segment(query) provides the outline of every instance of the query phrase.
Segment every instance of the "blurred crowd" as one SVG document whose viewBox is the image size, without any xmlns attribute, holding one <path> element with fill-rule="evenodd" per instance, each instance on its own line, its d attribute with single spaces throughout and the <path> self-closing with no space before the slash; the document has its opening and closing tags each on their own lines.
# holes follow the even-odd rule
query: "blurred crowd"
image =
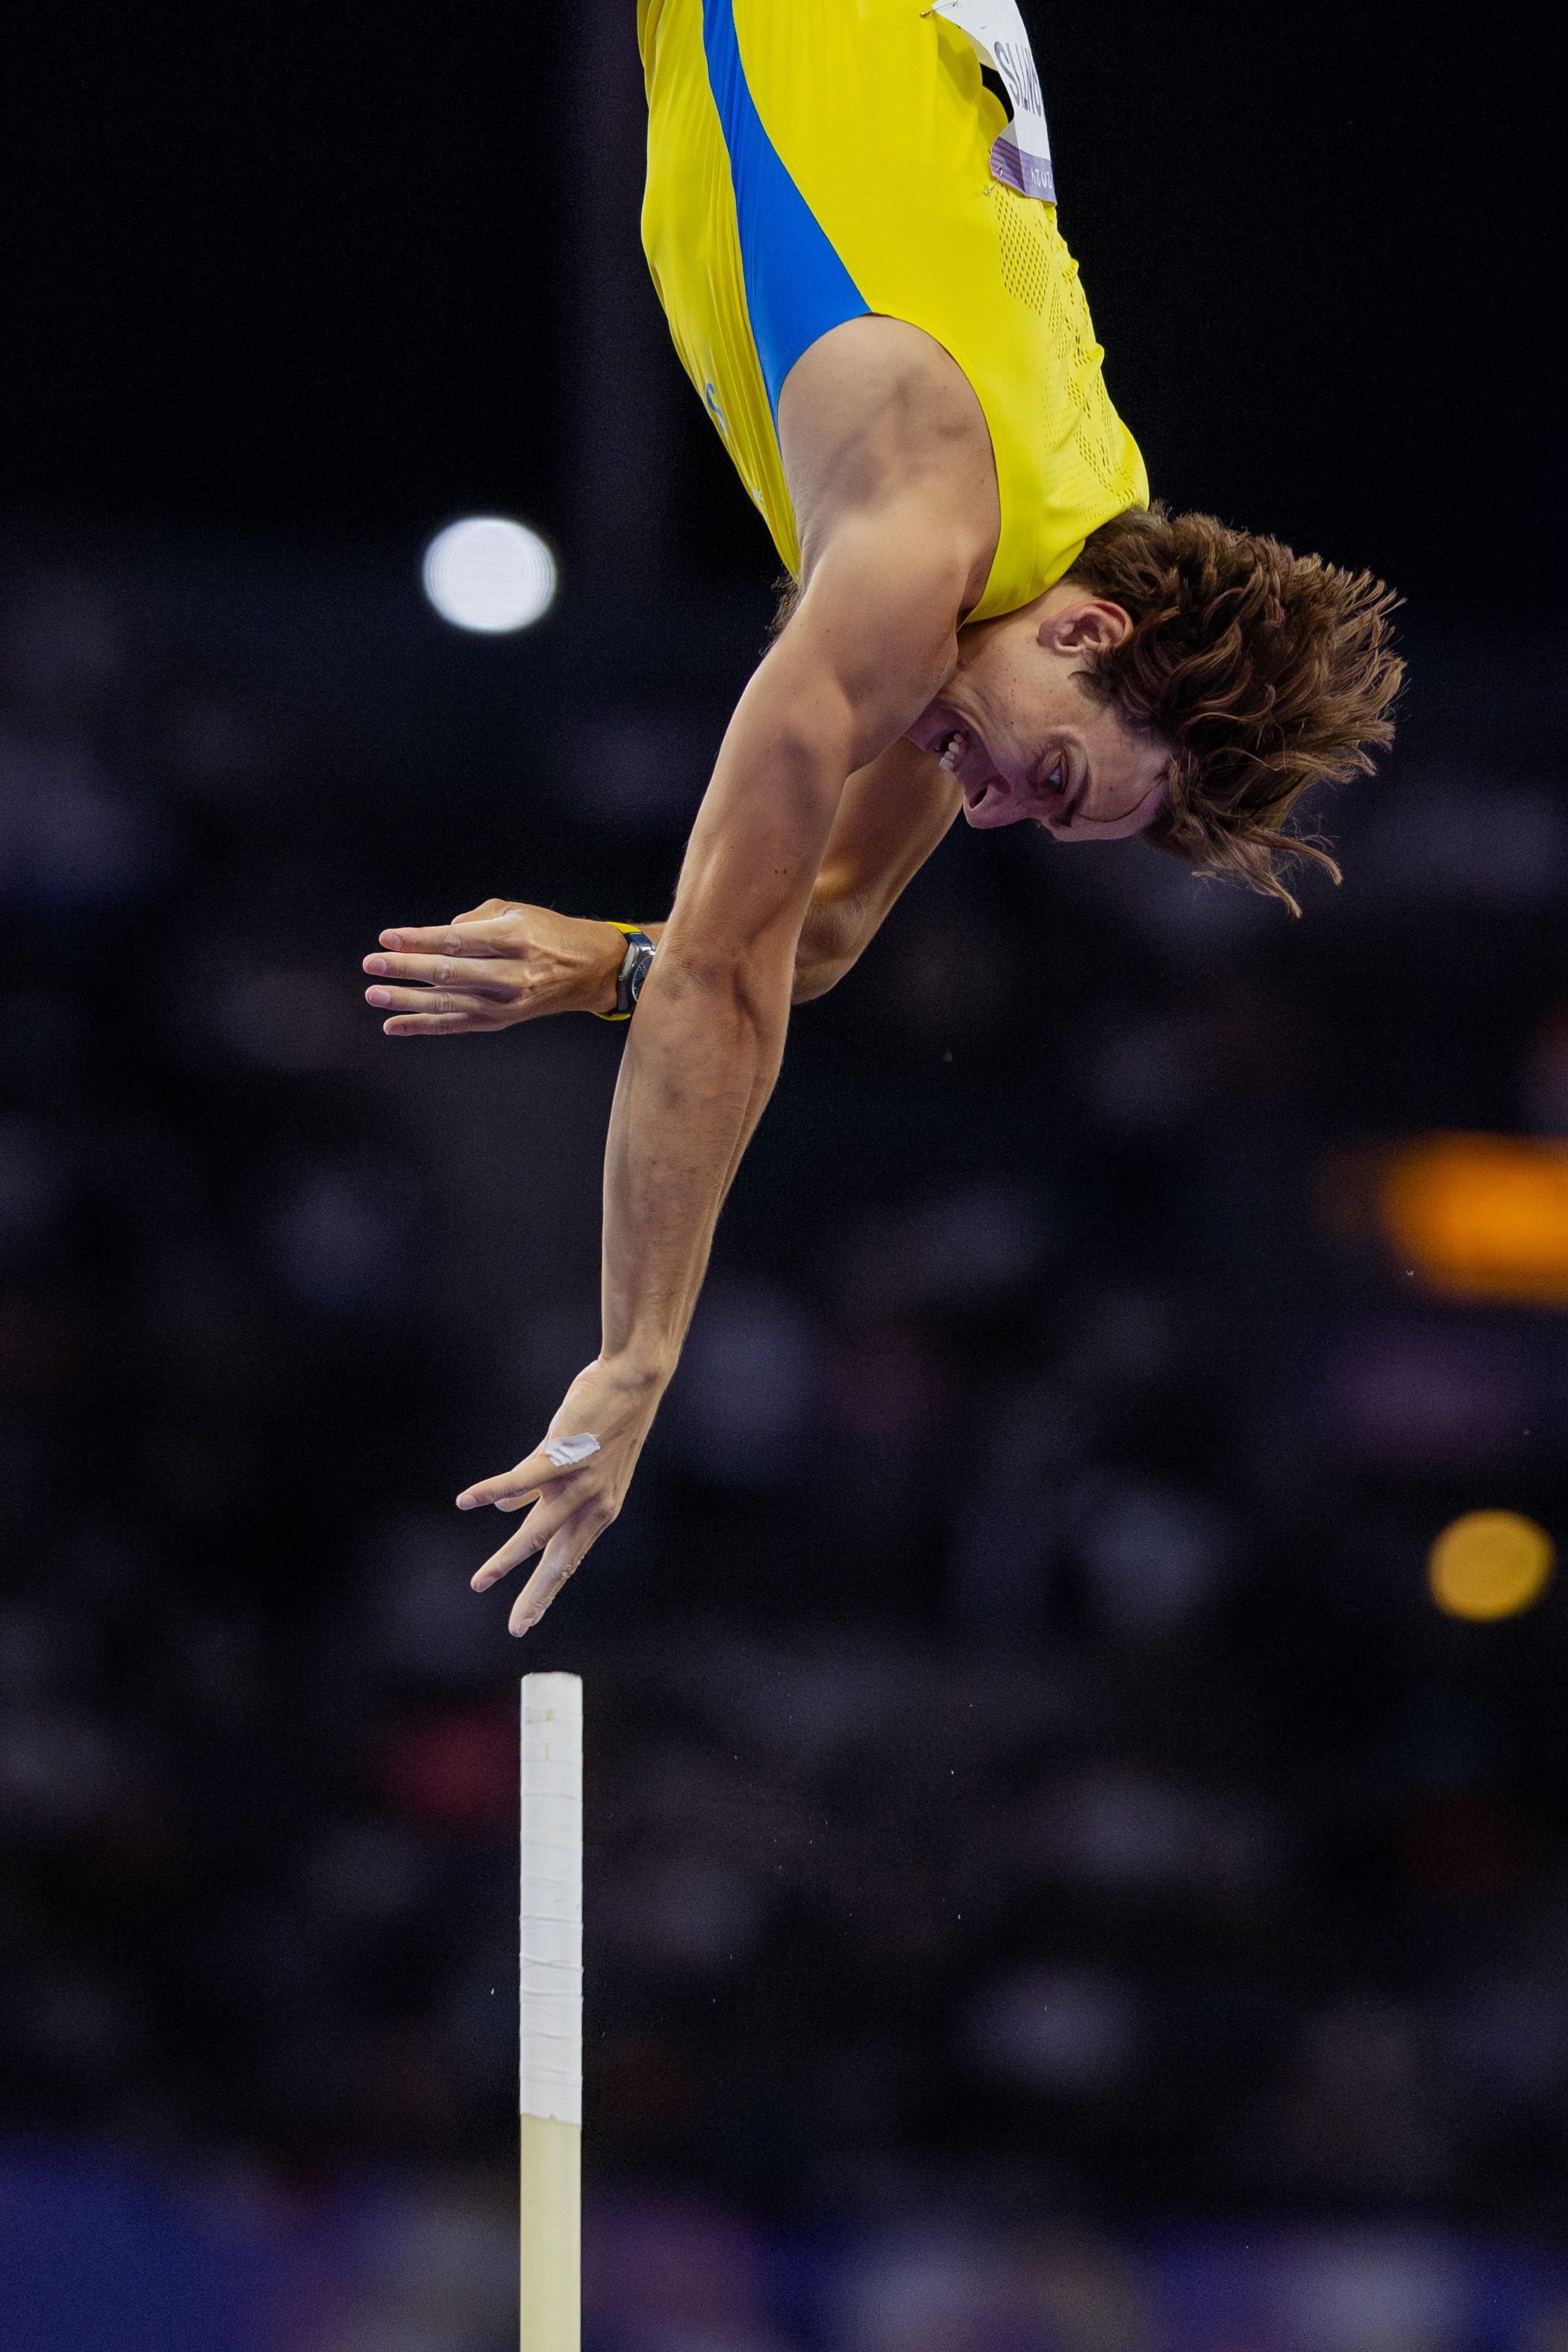
<svg viewBox="0 0 1568 2352">
<path fill-rule="evenodd" d="M 760 608 L 557 616 L 525 639 L 458 639 L 398 569 L 103 550 L 15 561 L 0 583 L 0 2097 L 22 2188 L 68 2144 L 233 2178 L 232 2211 L 349 2199 L 357 2244 L 441 2244 L 455 2276 L 499 2279 L 515 2102 L 516 1678 L 527 1665 L 580 1670 L 587 1685 L 591 2304 L 614 2352 L 1562 2352 L 1568 2286 L 1518 2249 L 1558 2231 L 1568 2169 L 1568 1604 L 1476 1626 L 1432 1609 L 1424 1556 L 1456 1512 L 1500 1503 L 1568 1534 L 1568 1330 L 1550 1310 L 1447 1302 L 1337 1213 L 1346 1162 L 1369 1146 L 1438 1129 L 1568 1135 L 1568 819 L 1561 658 L 1420 642 L 1402 747 L 1385 775 L 1319 813 L 1347 864 L 1343 891 L 1309 884 L 1301 923 L 1136 846 L 1072 851 L 1017 834 L 950 839 L 841 988 L 798 1016 L 783 1082 L 729 1206 L 687 1355 L 625 1515 L 526 1648 L 466 1586 L 486 1535 L 450 1508 L 458 1487 L 519 1457 L 593 1346 L 599 1160 L 620 1035 L 583 1018 L 488 1038 L 390 1043 L 361 1002 L 359 961 L 383 923 L 442 919 L 495 892 L 626 919 L 663 914 L 706 762 L 767 619 Z M 366 2253 L 361 2302 L 289 2336 L 290 2352 L 491 2352 L 504 2285 L 418 2314 Z"/>
<path fill-rule="evenodd" d="M 592 2194 L 585 2219 L 585 2352 L 1560 2352 L 1568 2339 L 1568 2263 L 1561 2252 L 1411 2221 L 1163 2221 L 1122 2232 L 1059 2213 L 920 2202 L 834 2224 L 767 2224 L 734 2200 L 669 2188 L 622 2186 Z M 10 2158 L 0 2179 L 1 2345 L 68 2352 L 508 2352 L 517 2344 L 517 2219 L 509 2176 L 459 2169 L 337 2184 L 305 2200 L 231 2160 L 198 2179 L 58 2151 Z"/>
</svg>

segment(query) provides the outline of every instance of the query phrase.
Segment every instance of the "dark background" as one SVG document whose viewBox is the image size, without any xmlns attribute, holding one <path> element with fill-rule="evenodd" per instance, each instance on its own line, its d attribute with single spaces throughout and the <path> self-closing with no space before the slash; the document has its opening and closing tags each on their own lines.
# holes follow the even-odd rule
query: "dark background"
<svg viewBox="0 0 1568 2352">
<path fill-rule="evenodd" d="M 638 94 L 628 5 L 570 13 L 282 11 L 33 17 L 11 71 L 0 637 L 0 1454 L 6 1506 L 0 1612 L 0 2345 L 488 2352 L 512 2339 L 516 1677 L 524 1664 L 580 1670 L 589 1692 L 591 2314 L 613 2352 L 1559 2352 L 1568 2338 L 1568 1787 L 1562 1594 L 1497 1627 L 1444 1619 L 1427 1598 L 1426 1549 L 1456 1512 L 1504 1505 L 1568 1536 L 1568 1336 L 1552 1309 L 1438 1297 L 1344 1213 L 1366 1155 L 1436 1129 L 1568 1134 L 1568 812 L 1547 64 L 1521 33 L 1358 11 L 1030 11 L 1071 243 L 1155 490 L 1384 572 L 1405 592 L 1412 680 L 1395 759 L 1319 812 L 1348 869 L 1300 923 L 1136 848 L 1067 856 L 1018 832 L 948 842 L 852 979 L 799 1018 L 781 1087 L 728 1209 L 692 1346 L 625 1516 L 525 1653 L 465 1582 L 483 1543 L 447 1498 L 522 1452 L 594 1343 L 597 1165 L 620 1040 L 586 1020 L 434 1045 L 387 1043 L 361 1003 L 358 961 L 383 922 L 440 919 L 493 891 L 627 917 L 663 911 L 710 754 L 765 631 L 776 563 L 668 350 L 635 246 Z M 462 637 L 423 604 L 417 562 L 431 530 L 474 509 L 520 514 L 560 550 L 560 602 L 522 637 Z"/>
<path fill-rule="evenodd" d="M 12 511 L 47 522 L 395 546 L 451 513 L 500 501 L 564 533 L 578 511 L 584 312 L 642 304 L 626 163 L 629 68 L 608 9 L 162 7 L 134 13 L 34 12 L 18 39 L 8 141 L 6 449 Z M 1506 599 L 1510 623 L 1562 608 L 1556 380 L 1554 79 L 1544 18 L 1428 20 L 1411 11 L 1331 5 L 1273 14 L 1226 4 L 1189 12 L 1144 6 L 1028 12 L 1048 87 L 1066 232 L 1082 262 L 1116 396 L 1145 447 L 1156 492 L 1377 568 L 1421 601 Z M 661 418 L 674 387 L 682 551 L 698 579 L 754 574 L 768 554 L 667 352 L 641 392 Z"/>
</svg>

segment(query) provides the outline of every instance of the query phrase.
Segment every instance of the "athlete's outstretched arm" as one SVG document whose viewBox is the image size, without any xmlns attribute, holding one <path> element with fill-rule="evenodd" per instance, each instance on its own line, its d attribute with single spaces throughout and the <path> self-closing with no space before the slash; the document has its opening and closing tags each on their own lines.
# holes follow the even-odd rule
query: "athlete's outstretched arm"
<svg viewBox="0 0 1568 2352">
<path fill-rule="evenodd" d="M 544 1555 L 512 1612 L 513 1631 L 528 1630 L 617 1511 L 685 1337 L 724 1196 L 777 1076 L 786 1032 L 799 934 L 850 778 L 897 740 L 942 685 L 954 661 L 953 621 L 967 572 L 932 556 L 928 517 L 916 509 L 902 530 L 895 516 L 843 534 L 820 562 L 793 617 L 742 696 L 689 843 L 674 909 L 627 1039 L 606 1151 L 601 1353 L 574 1381 L 545 1443 L 590 1433 L 598 1443 L 589 1457 L 563 1466 L 540 1447 L 510 1472 L 465 1490 L 461 1506 L 534 1507 L 523 1526 L 477 1572 L 481 1590 L 537 1551 Z"/>
<path fill-rule="evenodd" d="M 365 962 L 369 1001 L 387 1016 L 382 1025 L 392 1036 L 426 1036 L 491 1032 L 561 1012 L 611 1012 L 626 941 L 611 925 L 506 898 L 491 898 L 441 926 L 389 928 Z M 838 809 L 798 940 L 791 996 L 796 1004 L 826 993 L 857 961 L 903 890 L 950 828 L 961 806 L 961 793 L 933 755 L 901 739 L 849 779 Z M 662 921 L 643 926 L 655 941 L 663 936 Z"/>
</svg>

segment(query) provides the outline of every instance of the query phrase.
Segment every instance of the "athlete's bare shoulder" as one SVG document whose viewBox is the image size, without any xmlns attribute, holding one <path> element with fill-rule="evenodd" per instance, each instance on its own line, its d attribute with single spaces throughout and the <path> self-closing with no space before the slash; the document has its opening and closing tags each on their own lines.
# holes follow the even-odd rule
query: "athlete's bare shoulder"
<svg viewBox="0 0 1568 2352">
<path fill-rule="evenodd" d="M 995 555 L 999 529 L 998 492 L 988 430 L 978 399 L 955 361 L 934 338 L 903 320 L 866 315 L 835 326 L 805 352 L 786 378 L 779 404 L 779 445 L 800 543 L 804 580 L 841 525 L 916 507 L 931 531 L 958 539 L 970 576 L 968 604 L 977 602 Z"/>
</svg>

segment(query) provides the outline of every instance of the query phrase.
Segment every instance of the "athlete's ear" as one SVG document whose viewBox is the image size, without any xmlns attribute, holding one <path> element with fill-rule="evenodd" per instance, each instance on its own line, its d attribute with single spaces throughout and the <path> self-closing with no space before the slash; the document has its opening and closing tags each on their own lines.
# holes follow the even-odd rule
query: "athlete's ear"
<svg viewBox="0 0 1568 2352">
<path fill-rule="evenodd" d="M 1043 647 L 1061 652 L 1106 653 L 1122 645 L 1133 632 L 1134 624 L 1125 609 L 1113 602 L 1098 598 L 1084 598 L 1041 616 L 1038 640 Z"/>
</svg>

